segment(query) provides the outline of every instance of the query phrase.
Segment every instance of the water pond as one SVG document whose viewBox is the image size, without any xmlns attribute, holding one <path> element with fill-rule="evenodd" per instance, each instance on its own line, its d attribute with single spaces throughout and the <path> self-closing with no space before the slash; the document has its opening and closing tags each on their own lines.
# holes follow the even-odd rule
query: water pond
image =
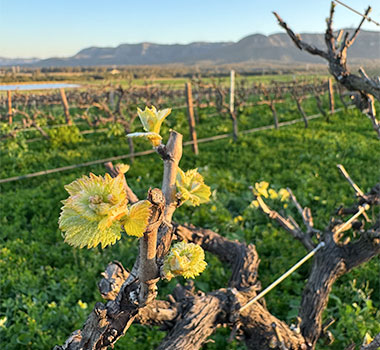
<svg viewBox="0 0 380 350">
<path fill-rule="evenodd" d="M 50 89 L 69 88 L 77 88 L 81 86 L 77 84 L 61 83 L 40 83 L 22 84 L 12 83 L 14 84 L 0 85 L 0 91 L 12 91 L 33 90 L 41 90 Z"/>
</svg>

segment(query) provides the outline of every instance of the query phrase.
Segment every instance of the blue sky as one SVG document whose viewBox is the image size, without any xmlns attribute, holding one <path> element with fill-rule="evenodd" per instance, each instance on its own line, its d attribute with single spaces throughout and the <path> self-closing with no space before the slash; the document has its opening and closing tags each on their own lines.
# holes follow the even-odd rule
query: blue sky
<svg viewBox="0 0 380 350">
<path fill-rule="evenodd" d="M 298 32 L 322 32 L 325 28 L 325 19 L 328 15 L 331 0 L 193 0 L 189 1 L 179 0 L 148 0 L 144 1 L 114 0 L 0 0 L 0 57 L 36 57 L 43 58 L 55 56 L 71 56 L 83 48 L 91 46 L 116 46 L 122 43 L 152 42 L 159 43 L 187 43 L 195 41 L 235 41 L 254 33 L 271 34 L 282 31 L 271 12 L 274 10 Z M 355 26 L 361 18 L 337 4 L 335 20 L 335 28 Z M 345 0 L 345 2 L 361 12 L 370 4 L 373 8 L 371 17 L 380 23 L 380 0 Z M 380 31 L 380 27 L 368 22 L 364 29 Z"/>
</svg>

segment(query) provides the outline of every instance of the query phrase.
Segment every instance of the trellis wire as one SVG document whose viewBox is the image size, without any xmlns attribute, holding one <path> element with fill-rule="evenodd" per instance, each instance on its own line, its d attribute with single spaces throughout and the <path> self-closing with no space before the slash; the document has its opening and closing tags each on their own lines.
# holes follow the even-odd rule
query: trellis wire
<svg viewBox="0 0 380 350">
<path fill-rule="evenodd" d="M 239 309 L 240 312 L 245 309 L 264 296 L 274 288 L 295 271 L 308 260 L 321 248 L 325 246 L 325 243 L 322 241 L 311 251 L 303 258 L 282 275 L 260 293 L 252 299 Z M 340 233 L 343 229 L 347 227 L 348 225 L 365 211 L 369 209 L 370 206 L 367 204 L 359 207 L 358 212 L 354 215 L 334 232 L 336 234 Z"/>
<path fill-rule="evenodd" d="M 263 103 L 267 103 L 269 101 L 257 101 L 253 103 L 249 103 L 245 104 L 246 107 L 259 105 Z M 67 126 L 67 124 L 62 124 L 64 125 L 59 125 L 45 126 L 44 129 L 57 128 Z M 188 107 L 185 105 L 179 105 L 181 106 L 176 106 L 172 107 L 172 110 L 179 109 L 183 109 Z M 33 130 L 37 129 L 35 128 L 21 128 L 23 129 L 19 129 L 18 132 Z M 307 94 L 303 96 L 303 97 L 307 99 L 308 98 L 312 96 L 313 95 Z M 284 100 L 283 100 L 278 100 L 272 102 L 279 102 L 277 103 L 284 102 Z M 82 121 L 74 123 L 76 124 L 76 125 L 84 122 Z M 53 104 L 55 104 L 54 101 Z"/>
<path fill-rule="evenodd" d="M 260 293 L 243 306 L 239 309 L 240 313 L 242 311 L 261 298 L 265 295 L 285 279 L 301 266 L 303 264 L 308 260 L 321 248 L 325 246 L 325 242 L 320 242 L 319 244 L 302 259 L 281 276 L 265 289 Z"/>
<path fill-rule="evenodd" d="M 143 151 L 125 155 L 117 156 L 105 159 L 97 160 L 74 165 L 71 165 L 53 169 L 45 170 L 34 173 L 18 176 L 2 179 L 0 179 L 0 183 L 5 183 L 40 176 L 63 171 L 70 170 L 82 167 L 99 164 L 109 161 L 119 160 L 134 157 L 146 155 L 156 152 L 153 150 L 146 150 L 148 151 Z M 233 135 L 228 133 L 213 136 L 197 140 L 198 143 L 203 143 L 217 140 L 227 138 Z M 248 134 L 256 132 L 265 130 L 274 129 L 274 125 L 269 125 L 241 131 L 240 134 Z M 303 118 L 293 120 L 279 123 L 279 127 L 292 125 L 304 121 Z M 323 115 L 319 114 L 315 114 L 306 118 L 309 120 L 320 118 Z M 183 146 L 192 145 L 193 141 L 187 141 L 183 143 Z M 334 111 L 337 112 L 342 110 L 345 108 L 339 108 Z M 349 106 L 350 109 L 355 107 L 353 106 Z"/>
<path fill-rule="evenodd" d="M 110 130 L 107 128 L 100 128 L 102 129 L 97 129 L 87 130 L 81 131 L 80 134 L 84 135 L 96 133 L 100 133 L 105 132 Z M 67 124 L 61 124 L 59 125 L 54 125 L 46 127 L 43 127 L 43 130 L 51 129 L 56 128 L 67 127 Z M 27 143 L 30 143 L 42 140 L 45 138 L 39 137 L 35 138 L 31 138 L 26 140 Z M 32 128 L 21 129 L 17 131 L 19 132 L 23 132 L 32 130 L 34 131 L 38 129 L 34 127 L 30 127 Z M 217 112 L 215 113 L 207 114 L 207 117 L 221 116 L 221 112 Z M 257 106 L 262 103 L 249 103 L 244 106 L 246 107 L 250 107 Z M 186 107 L 181 106 L 179 107 L 174 107 L 170 109 L 175 109 L 179 109 L 188 108 Z M 76 126 L 80 124 L 84 124 L 85 122 L 80 121 L 73 124 Z M 310 95 L 305 95 L 306 99 L 310 97 Z M 348 106 L 349 109 L 353 108 L 353 106 Z M 242 133 L 247 133 L 248 130 L 244 132 L 240 132 Z M 312 117 L 312 116 L 308 118 L 314 119 Z M 197 109 L 203 109 L 198 107 Z M 298 122 L 297 118 L 295 121 Z M 1 139 L 0 142 L 2 141 Z"/>
<path fill-rule="evenodd" d="M 339 4 L 345 7 L 351 11 L 359 15 L 364 18 L 369 22 L 371 22 L 377 25 L 378 26 L 380 26 L 380 23 L 377 22 L 372 19 L 371 17 L 364 15 L 361 13 L 352 8 L 341 1 L 339 0 L 332 0 Z"/>
</svg>

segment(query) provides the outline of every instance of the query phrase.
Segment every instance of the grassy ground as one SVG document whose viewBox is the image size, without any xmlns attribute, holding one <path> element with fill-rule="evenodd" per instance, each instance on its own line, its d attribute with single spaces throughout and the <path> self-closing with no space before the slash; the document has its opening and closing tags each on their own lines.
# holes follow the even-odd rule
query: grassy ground
<svg viewBox="0 0 380 350">
<path fill-rule="evenodd" d="M 335 164 L 342 163 L 363 191 L 367 191 L 379 178 L 378 153 L 378 142 L 369 121 L 358 112 L 353 110 L 333 115 L 329 124 L 322 119 L 311 121 L 308 130 L 299 124 L 278 130 L 271 130 L 243 136 L 235 144 L 229 139 L 199 145 L 200 153 L 197 158 L 186 147 L 181 164 L 182 170 L 197 167 L 213 190 L 211 203 L 195 208 L 182 207 L 175 213 L 175 220 L 213 229 L 227 237 L 256 244 L 261 260 L 259 273 L 262 285 L 266 286 L 306 253 L 303 247 L 260 213 L 251 207 L 252 195 L 248 187 L 258 181 L 267 180 L 274 188 L 291 187 L 302 205 L 312 207 L 316 227 L 323 229 L 328 223 L 331 214 L 342 202 L 348 205 L 354 202 L 352 189 L 339 174 Z M 85 173 L 105 174 L 103 166 L 94 166 L 1 185 L 0 221 L 0 343 L 10 350 L 23 349 L 48 349 L 65 340 L 71 331 L 80 327 L 97 300 L 101 301 L 96 285 L 101 273 L 109 261 L 117 259 L 130 269 L 137 253 L 137 241 L 126 236 L 114 246 L 105 249 L 79 250 L 64 244 L 57 225 L 61 202 L 67 195 L 63 187 Z M 379 320 L 380 295 L 374 292 L 379 286 L 379 259 L 375 259 L 340 279 L 334 286 L 326 314 L 337 319 L 331 330 L 337 339 L 331 349 L 342 349 L 352 341 L 360 344 L 366 331 L 373 334 L 380 331 Z M 54 146 L 46 141 L 28 144 L 28 149 L 14 148 L 10 154 L 2 149 L 0 178 L 127 153 L 128 147 L 124 137 L 104 133 L 90 135 Z M 274 314 L 290 323 L 294 322 L 303 289 L 310 267 L 307 263 L 266 297 L 268 307 Z M 162 163 L 154 154 L 136 159 L 127 175 L 128 182 L 142 199 L 149 187 L 160 186 L 162 174 Z M 114 349 L 133 347 L 140 349 L 153 349 L 164 335 L 156 329 L 134 325 Z M 215 257 L 207 255 L 209 267 L 195 282 L 197 288 L 206 291 L 226 286 L 230 272 Z M 199 138 L 231 131 L 230 120 L 202 115 L 198 130 Z M 241 129 L 272 123 L 272 116 L 267 106 L 245 110 L 240 117 Z M 176 111 L 169 117 L 162 134 L 165 141 L 170 127 L 182 132 L 188 140 L 188 128 L 184 111 Z M 227 344 L 228 331 L 222 329 L 212 336 L 215 342 L 206 344 L 204 349 L 244 349 L 235 342 Z M 287 105 L 278 113 L 283 120 L 299 118 L 294 105 Z M 179 278 L 168 283 L 160 282 L 159 288 L 161 296 L 165 297 L 177 282 L 184 282 Z M 136 149 L 146 149 L 148 145 L 138 140 Z M 287 209 L 298 219 L 295 208 L 290 205 Z M 315 113 L 315 106 L 307 106 L 309 114 Z M 328 349 L 321 342 L 319 349 Z"/>
</svg>

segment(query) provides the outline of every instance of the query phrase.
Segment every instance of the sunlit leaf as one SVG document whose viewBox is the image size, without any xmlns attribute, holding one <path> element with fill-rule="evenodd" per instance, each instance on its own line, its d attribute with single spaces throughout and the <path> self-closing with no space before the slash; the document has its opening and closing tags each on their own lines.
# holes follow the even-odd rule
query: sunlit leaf
<svg viewBox="0 0 380 350">
<path fill-rule="evenodd" d="M 144 200 L 136 203 L 131 206 L 128 213 L 120 220 L 127 234 L 133 236 L 142 237 L 148 224 L 149 217 L 151 212 L 150 207 L 151 209 L 151 204 L 148 200 Z"/>
<path fill-rule="evenodd" d="M 204 260 L 204 252 L 201 246 L 195 244 L 193 243 L 179 242 L 174 244 L 169 253 L 165 258 L 164 263 L 163 270 L 166 278 L 170 280 L 172 278 L 176 276 L 182 276 L 185 278 L 194 278 L 200 274 L 206 268 L 207 264 Z"/>
</svg>

